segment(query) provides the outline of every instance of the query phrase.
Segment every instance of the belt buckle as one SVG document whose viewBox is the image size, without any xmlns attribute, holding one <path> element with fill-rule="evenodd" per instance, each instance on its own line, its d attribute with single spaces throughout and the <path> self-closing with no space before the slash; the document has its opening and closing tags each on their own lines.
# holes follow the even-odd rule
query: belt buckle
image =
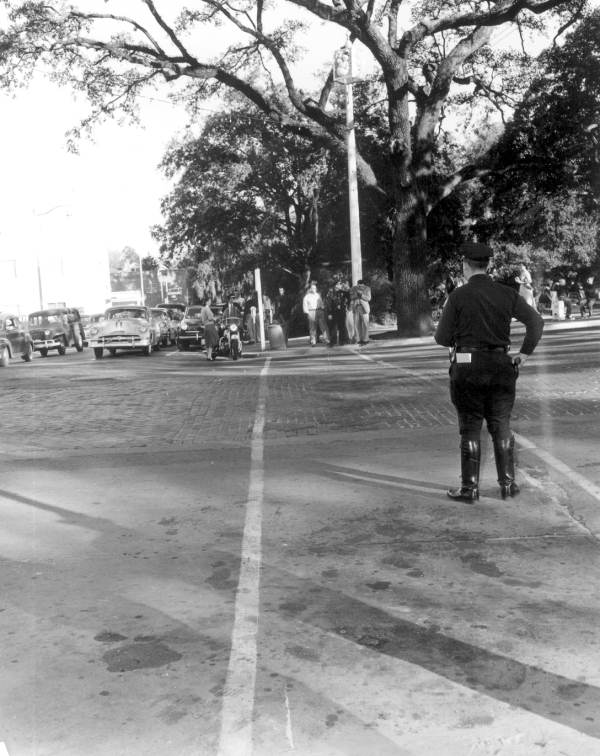
<svg viewBox="0 0 600 756">
<path fill-rule="evenodd" d="M 456 352 L 456 360 L 457 364 L 469 364 L 472 360 L 472 356 L 471 352 Z"/>
</svg>

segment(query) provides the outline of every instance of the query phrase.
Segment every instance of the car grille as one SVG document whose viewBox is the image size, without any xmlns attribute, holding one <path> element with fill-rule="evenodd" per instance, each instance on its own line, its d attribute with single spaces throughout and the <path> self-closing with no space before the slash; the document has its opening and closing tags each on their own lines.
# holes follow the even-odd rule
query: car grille
<svg viewBox="0 0 600 756">
<path fill-rule="evenodd" d="M 97 341 L 99 345 L 104 345 L 108 344 L 112 345 L 137 343 L 141 343 L 142 339 L 139 335 L 135 334 L 127 335 L 129 334 L 116 334 L 111 336 L 102 336 L 98 337 Z"/>
<path fill-rule="evenodd" d="M 51 332 L 47 338 L 44 330 L 30 330 L 30 334 L 33 340 L 45 340 L 46 338 L 51 339 L 55 338 L 57 336 Z"/>
</svg>

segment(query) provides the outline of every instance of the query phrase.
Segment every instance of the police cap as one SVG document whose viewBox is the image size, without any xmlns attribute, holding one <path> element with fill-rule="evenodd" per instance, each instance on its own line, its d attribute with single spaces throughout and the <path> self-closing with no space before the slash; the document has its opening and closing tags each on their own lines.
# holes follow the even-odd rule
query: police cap
<svg viewBox="0 0 600 756">
<path fill-rule="evenodd" d="M 463 257 L 469 260 L 481 262 L 489 260 L 489 258 L 493 256 L 493 252 L 486 244 L 475 242 L 466 242 L 461 245 L 460 250 Z"/>
</svg>

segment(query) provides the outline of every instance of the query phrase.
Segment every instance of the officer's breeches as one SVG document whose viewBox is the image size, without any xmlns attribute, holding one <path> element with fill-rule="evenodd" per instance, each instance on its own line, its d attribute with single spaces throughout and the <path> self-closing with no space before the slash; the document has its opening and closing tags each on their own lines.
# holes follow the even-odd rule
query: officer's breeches
<svg viewBox="0 0 600 756">
<path fill-rule="evenodd" d="M 516 384 L 516 373 L 509 355 L 499 352 L 473 352 L 471 363 L 452 363 L 450 371 L 450 387 L 451 399 L 457 410 L 460 434 L 466 439 L 479 440 L 484 418 L 490 433 L 496 439 L 510 438 L 510 417 L 514 405 Z"/>
</svg>

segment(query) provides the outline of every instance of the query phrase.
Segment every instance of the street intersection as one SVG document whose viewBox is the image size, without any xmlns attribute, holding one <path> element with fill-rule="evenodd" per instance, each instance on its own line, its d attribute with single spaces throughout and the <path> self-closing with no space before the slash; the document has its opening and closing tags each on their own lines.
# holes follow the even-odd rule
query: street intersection
<svg viewBox="0 0 600 756">
<path fill-rule="evenodd" d="M 201 354 L 167 350 L 148 357 L 127 354 L 98 362 L 87 351 L 12 366 L 1 373 L 3 530 L 0 545 L 5 580 L 0 620 L 4 636 L 0 736 L 10 756 L 135 754 L 239 756 L 400 754 L 414 756 L 600 754 L 599 598 L 600 468 L 597 451 L 600 410 L 600 328 L 593 320 L 582 329 L 552 323 L 519 380 L 514 419 L 522 496 L 505 503 L 498 496 L 491 444 L 484 448 L 481 501 L 475 506 L 447 501 L 444 490 L 458 479 L 458 436 L 447 385 L 447 355 L 429 339 L 401 340 L 380 332 L 367 347 L 310 348 L 304 340 L 292 341 L 287 352 L 247 352 L 242 362 L 207 362 Z"/>
</svg>

